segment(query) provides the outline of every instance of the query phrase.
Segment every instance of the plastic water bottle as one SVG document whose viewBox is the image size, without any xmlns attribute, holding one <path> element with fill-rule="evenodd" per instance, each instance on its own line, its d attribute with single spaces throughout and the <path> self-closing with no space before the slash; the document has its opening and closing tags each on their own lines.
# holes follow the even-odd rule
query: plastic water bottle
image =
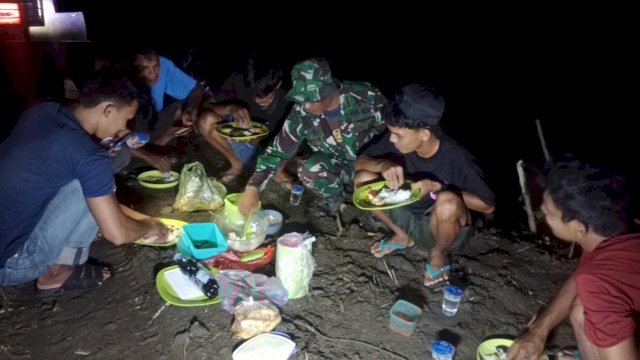
<svg viewBox="0 0 640 360">
<path fill-rule="evenodd" d="M 218 294 L 218 283 L 205 268 L 195 260 L 180 253 L 176 253 L 173 258 L 183 272 L 188 275 L 191 280 L 197 285 L 198 285 L 204 294 L 209 298 L 215 298 Z"/>
<path fill-rule="evenodd" d="M 148 142 L 150 138 L 148 134 L 144 132 L 128 132 L 113 144 L 108 151 L 110 155 L 111 154 L 119 150 L 125 142 L 130 148 L 134 149 L 139 148 L 143 146 Z"/>
<path fill-rule="evenodd" d="M 445 341 L 436 341 L 431 344 L 432 360 L 452 360 L 455 353 L 455 347 L 451 344 Z"/>
</svg>

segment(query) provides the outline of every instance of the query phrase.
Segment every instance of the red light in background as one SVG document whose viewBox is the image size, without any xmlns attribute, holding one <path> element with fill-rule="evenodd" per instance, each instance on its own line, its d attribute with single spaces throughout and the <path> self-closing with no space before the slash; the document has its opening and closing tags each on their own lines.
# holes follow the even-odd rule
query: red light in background
<svg viewBox="0 0 640 360">
<path fill-rule="evenodd" d="M 17 3 L 0 3 L 0 25 L 9 24 L 21 24 L 21 20 L 20 11 Z"/>
</svg>

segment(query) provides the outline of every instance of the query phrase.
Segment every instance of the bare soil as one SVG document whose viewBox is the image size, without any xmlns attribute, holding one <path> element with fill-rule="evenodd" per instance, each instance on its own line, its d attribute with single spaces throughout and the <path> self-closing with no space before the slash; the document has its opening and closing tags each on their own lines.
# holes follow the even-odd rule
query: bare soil
<svg viewBox="0 0 640 360">
<path fill-rule="evenodd" d="M 280 234 L 293 231 L 309 231 L 317 237 L 313 250 L 316 265 L 308 297 L 288 301 L 280 310 L 284 321 L 275 330 L 290 333 L 299 348 L 298 359 L 430 359 L 430 342 L 441 339 L 456 345 L 456 359 L 474 359 L 477 346 L 486 337 L 499 334 L 516 336 L 549 301 L 575 266 L 576 260 L 565 260 L 517 233 L 503 234 L 499 229 L 484 227 L 470 245 L 454 258 L 455 283 L 463 287 L 465 294 L 457 314 L 450 318 L 441 313 L 442 293 L 421 286 L 427 252 L 415 247 L 388 255 L 384 259 L 397 278 L 397 285 L 389 276 L 382 260 L 371 256 L 369 248 L 383 233 L 366 213 L 349 204 L 344 207 L 339 220 L 329 217 L 314 217 L 308 213 L 315 205 L 313 195 L 305 193 L 301 204 L 296 207 L 289 205 L 287 191 L 272 182 L 262 196 L 263 206 L 280 209 L 285 215 L 285 224 Z M 102 238 L 92 246 L 92 256 L 115 266 L 115 276 L 99 289 L 84 294 L 43 300 L 33 296 L 33 283 L 0 289 L 0 359 L 231 359 L 232 352 L 243 340 L 234 336 L 230 330 L 234 317 L 220 306 L 182 307 L 167 304 L 157 293 L 154 280 L 156 272 L 170 264 L 175 248 L 163 248 L 135 245 L 115 246 Z M 136 209 L 154 216 L 174 218 L 192 222 L 211 220 L 208 212 L 178 213 L 170 208 L 178 188 L 158 190 L 144 188 L 120 175 L 119 198 Z M 423 312 L 413 335 L 406 337 L 389 330 L 389 310 L 397 299 L 404 299 L 422 308 Z M 228 166 L 207 145 L 191 137 L 191 142 L 181 154 L 178 166 L 198 158 L 212 177 Z M 565 321 L 549 339 L 549 349 L 575 344 L 570 327 Z M 274 261 L 256 272 L 275 276 Z M 239 192 L 245 177 L 228 187 L 229 192 Z M 133 173 L 141 164 L 133 162 L 130 167 Z M 276 238 L 270 236 L 266 243 L 274 243 Z"/>
</svg>

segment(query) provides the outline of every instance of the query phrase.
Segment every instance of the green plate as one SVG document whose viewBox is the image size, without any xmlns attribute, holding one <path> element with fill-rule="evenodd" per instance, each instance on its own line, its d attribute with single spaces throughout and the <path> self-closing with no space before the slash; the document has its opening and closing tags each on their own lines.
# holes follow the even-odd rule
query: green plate
<svg viewBox="0 0 640 360">
<path fill-rule="evenodd" d="M 160 247 L 164 247 L 171 246 L 175 245 L 178 241 L 180 232 L 182 231 L 182 226 L 188 223 L 180 220 L 172 219 L 159 218 L 159 220 L 168 226 L 172 226 L 179 227 L 180 231 L 171 239 L 166 242 L 162 243 L 152 243 L 146 242 L 141 239 L 135 241 L 135 243 L 142 245 Z"/>
<path fill-rule="evenodd" d="M 151 170 L 139 174 L 137 178 L 139 183 L 143 186 L 149 188 L 158 189 L 162 189 L 174 187 L 179 184 L 179 177 L 180 175 L 176 172 L 172 171 L 169 173 L 177 179 L 169 182 L 158 183 L 154 182 L 148 182 L 152 179 L 159 179 L 164 177 L 163 173 L 157 170 Z"/>
<path fill-rule="evenodd" d="M 376 206 L 370 203 L 369 202 L 366 194 L 366 190 L 371 189 L 375 190 L 379 190 L 386 185 L 386 181 L 381 181 L 373 183 L 364 185 L 359 188 L 355 190 L 353 197 L 353 201 L 356 206 L 361 209 L 366 210 L 382 210 L 395 208 L 407 205 L 416 201 L 419 200 L 420 192 L 420 188 L 411 188 L 411 194 L 410 198 L 402 202 L 391 204 L 387 204 L 380 206 Z M 406 184 L 410 185 L 412 183 L 407 180 Z"/>
<path fill-rule="evenodd" d="M 216 126 L 217 131 L 224 137 L 229 139 L 238 140 L 247 140 L 256 138 L 264 136 L 268 134 L 269 130 L 267 126 L 261 123 L 255 122 L 251 122 L 251 125 L 255 128 L 260 129 L 260 132 L 254 134 L 248 135 L 238 135 L 234 136 L 228 131 L 234 132 L 236 131 L 249 130 L 236 127 L 234 122 L 220 124 Z"/>
<path fill-rule="evenodd" d="M 165 278 L 164 273 L 167 271 L 178 267 L 178 265 L 173 265 L 159 271 L 156 277 L 156 287 L 161 297 L 167 302 L 173 305 L 180 306 L 204 306 L 218 303 L 221 301 L 220 296 L 210 299 L 204 295 L 199 296 L 193 299 L 185 300 L 180 299 L 175 293 Z M 218 271 L 213 267 L 209 267 L 211 273 L 214 274 Z"/>
<path fill-rule="evenodd" d="M 488 356 L 486 355 L 491 355 L 496 353 L 496 346 L 503 346 L 510 347 L 514 341 L 510 339 L 499 338 L 495 338 L 491 339 L 485 341 L 480 344 L 477 350 L 477 360 L 483 360 L 483 355 Z M 543 360 L 549 360 L 547 355 L 544 354 L 538 359 Z"/>
</svg>

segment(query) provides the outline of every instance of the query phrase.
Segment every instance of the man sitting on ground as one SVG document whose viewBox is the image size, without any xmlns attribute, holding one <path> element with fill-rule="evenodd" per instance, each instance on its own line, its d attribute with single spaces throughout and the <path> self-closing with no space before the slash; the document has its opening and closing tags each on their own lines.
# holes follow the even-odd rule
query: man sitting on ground
<svg viewBox="0 0 640 360">
<path fill-rule="evenodd" d="M 127 79 L 111 76 L 87 82 L 77 103 L 69 108 L 53 103 L 41 103 L 25 111 L 9 138 L 0 145 L 0 174 L 11 174 L 0 179 L 0 285 L 10 285 L 22 283 L 35 279 L 38 294 L 43 296 L 56 295 L 75 290 L 84 290 L 102 285 L 111 275 L 110 268 L 87 262 L 91 243 L 95 237 L 99 226 L 105 238 L 117 245 L 131 242 L 144 237 L 154 238 L 159 242 L 165 242 L 168 230 L 161 222 L 151 219 L 136 220 L 124 214 L 115 196 L 111 162 L 106 149 L 98 144 L 99 140 L 112 136 L 125 129 L 127 121 L 134 116 L 138 107 L 136 90 Z"/>
<path fill-rule="evenodd" d="M 304 186 L 315 192 L 320 198 L 317 208 L 321 215 L 334 215 L 342 201 L 346 186 L 351 186 L 355 170 L 355 162 L 358 152 L 375 136 L 383 131 L 388 102 L 378 89 L 367 83 L 347 81 L 341 83 L 333 79 L 327 60 L 316 58 L 303 61 L 295 65 L 291 71 L 293 87 L 286 96 L 296 102 L 281 130 L 262 156 L 258 157 L 256 169 L 238 203 L 239 210 L 245 215 L 259 204 L 259 192 L 266 187 L 267 182 L 277 170 L 281 162 L 290 158 L 301 143 L 306 140 L 311 152 L 298 169 L 298 177 Z"/>
<path fill-rule="evenodd" d="M 639 318 L 640 310 L 640 233 L 629 233 L 631 225 L 629 199 L 621 176 L 605 167 L 576 161 L 569 163 L 562 163 L 550 171 L 542 185 L 544 191 L 541 209 L 553 234 L 560 239 L 578 244 L 584 249 L 577 268 L 564 284 L 548 307 L 511 346 L 507 356 L 508 360 L 538 359 L 544 350 L 544 345 L 549 334 L 561 321 L 568 317 L 573 327 L 579 350 L 569 353 L 565 350 L 558 355 L 558 359 L 610 360 L 639 359 L 638 347 L 640 338 Z"/>
<path fill-rule="evenodd" d="M 139 115 L 134 126 L 137 130 L 151 133 L 151 143 L 162 146 L 166 145 L 176 137 L 189 132 L 197 117 L 197 110 L 202 101 L 204 94 L 204 87 L 176 66 L 172 61 L 163 56 L 158 55 L 153 49 L 140 49 L 135 53 L 134 62 L 138 81 L 142 83 L 147 89 L 141 89 L 149 92 L 150 107 L 144 116 Z M 161 171 L 170 171 L 171 163 L 168 157 L 152 152 L 142 149 L 131 149 L 131 155 L 141 159 Z M 168 95 L 176 101 L 170 104 L 165 104 L 165 95 Z M 144 106 L 144 110 L 149 106 Z"/>
<path fill-rule="evenodd" d="M 387 240 L 381 240 L 373 244 L 371 251 L 375 257 L 383 257 L 395 250 L 412 246 L 417 242 L 421 247 L 430 248 L 424 279 L 425 287 L 448 280 L 449 265 L 447 255 L 458 248 L 474 235 L 469 209 L 488 214 L 494 212 L 494 200 L 493 193 L 484 182 L 481 172 L 468 152 L 443 133 L 439 125 L 444 108 L 444 99 L 427 88 L 416 84 L 404 87 L 398 95 L 393 110 L 394 116 L 387 120 L 388 133 L 377 143 L 366 149 L 356 162 L 355 187 L 374 181 L 386 180 L 388 188 L 392 190 L 400 189 L 408 179 L 411 183 L 411 188 L 419 188 L 419 202 L 384 211 L 373 211 L 374 215 L 384 223 L 394 234 Z"/>
<path fill-rule="evenodd" d="M 233 72 L 220 89 L 215 91 L 212 98 L 203 103 L 203 110 L 198 121 L 201 133 L 212 134 L 209 138 L 211 145 L 223 155 L 229 162 L 231 167 L 219 176 L 218 180 L 224 184 L 232 183 L 255 158 L 258 144 L 266 148 L 280 129 L 293 104 L 290 100 L 285 99 L 286 92 L 282 87 L 282 70 L 274 64 L 253 57 L 248 60 L 245 70 Z M 232 120 L 240 127 L 250 127 L 250 122 L 255 121 L 265 124 L 269 130 L 269 135 L 256 139 L 243 141 L 226 139 L 216 131 L 215 127 L 226 119 Z M 293 179 L 284 170 L 288 161 L 282 162 L 273 179 L 287 189 L 291 189 Z"/>
</svg>

